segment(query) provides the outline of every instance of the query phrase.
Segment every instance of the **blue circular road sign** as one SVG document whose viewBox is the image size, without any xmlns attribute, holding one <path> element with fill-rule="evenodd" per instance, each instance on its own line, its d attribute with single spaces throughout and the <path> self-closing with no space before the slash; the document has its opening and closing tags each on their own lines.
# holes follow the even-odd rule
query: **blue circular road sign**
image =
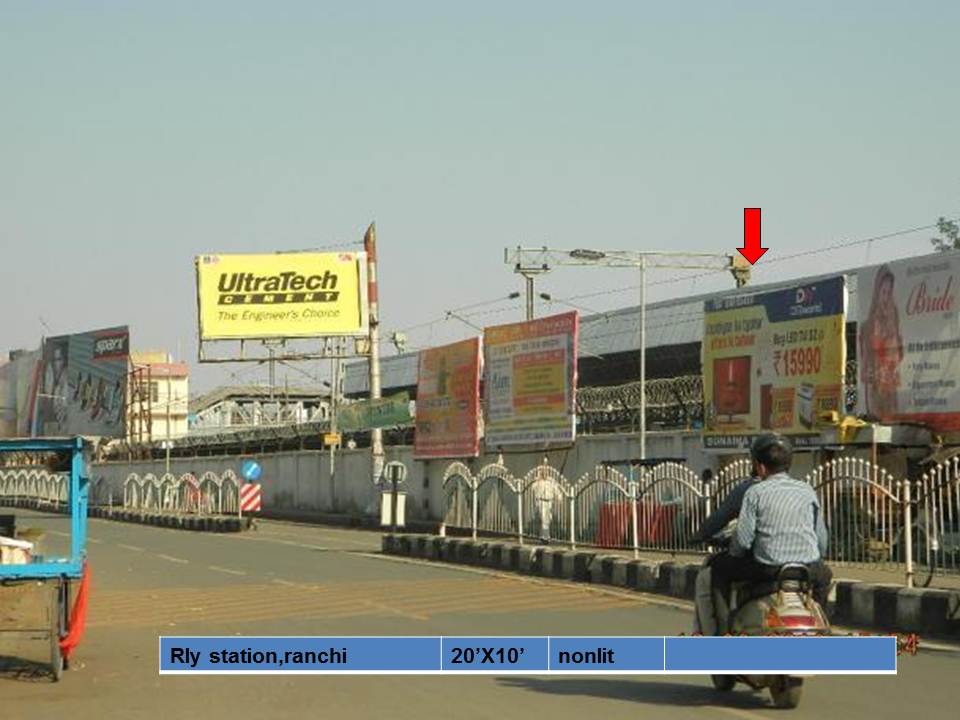
<svg viewBox="0 0 960 720">
<path fill-rule="evenodd" d="M 259 480 L 262 474 L 262 467 L 255 459 L 247 459 L 242 463 L 241 470 L 242 475 L 247 481 L 252 482 Z"/>
</svg>

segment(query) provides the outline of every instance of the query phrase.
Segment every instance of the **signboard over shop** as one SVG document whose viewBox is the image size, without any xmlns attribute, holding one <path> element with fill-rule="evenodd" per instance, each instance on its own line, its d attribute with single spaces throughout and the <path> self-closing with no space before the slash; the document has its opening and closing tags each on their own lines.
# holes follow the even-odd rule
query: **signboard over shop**
<svg viewBox="0 0 960 720">
<path fill-rule="evenodd" d="M 936 431 L 960 431 L 960 263 L 960 253 L 943 253 L 862 269 L 858 275 L 858 354 L 859 374 L 858 411 L 865 416 L 885 423 L 902 422 L 923 424 Z"/>
<path fill-rule="evenodd" d="M 530 321 L 486 328 L 484 338 L 486 418 L 485 443 L 490 448 L 506 445 L 572 443 L 575 437 L 575 397 L 577 373 L 577 341 L 579 318 L 577 311 Z"/>
<path fill-rule="evenodd" d="M 219 340 L 360 336 L 368 333 L 367 265 L 365 253 L 295 252 L 246 255 L 234 254 L 203 255 L 196 259 L 200 337 L 202 341 Z"/>
<path fill-rule="evenodd" d="M 775 431 L 796 436 L 817 434 L 829 417 L 839 417 L 844 412 L 845 332 L 846 295 L 844 277 L 837 277 L 766 293 L 723 297 L 705 302 L 705 325 L 702 349 L 705 411 L 704 442 L 707 447 L 729 447 L 723 437 L 748 438 L 763 431 Z"/>
</svg>

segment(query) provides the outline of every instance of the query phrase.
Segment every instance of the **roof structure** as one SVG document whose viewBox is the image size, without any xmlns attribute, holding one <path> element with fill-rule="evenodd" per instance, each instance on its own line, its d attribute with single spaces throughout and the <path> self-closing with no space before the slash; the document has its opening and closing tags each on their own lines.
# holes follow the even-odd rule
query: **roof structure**
<svg viewBox="0 0 960 720">
<path fill-rule="evenodd" d="M 646 315 L 646 346 L 648 350 L 702 342 L 704 307 L 706 301 L 721 297 L 746 296 L 773 291 L 798 285 L 809 285 L 841 274 L 845 275 L 848 292 L 848 318 L 857 318 L 857 269 L 841 272 L 791 279 L 780 282 L 678 298 L 648 304 Z M 586 359 L 640 351 L 639 306 L 632 306 L 600 314 L 582 315 L 580 325 L 579 356 Z M 418 353 L 405 353 L 398 355 L 381 358 L 382 386 L 387 389 L 416 386 L 417 381 Z M 364 360 L 346 365 L 344 392 L 348 397 L 369 393 L 368 363 Z"/>
</svg>

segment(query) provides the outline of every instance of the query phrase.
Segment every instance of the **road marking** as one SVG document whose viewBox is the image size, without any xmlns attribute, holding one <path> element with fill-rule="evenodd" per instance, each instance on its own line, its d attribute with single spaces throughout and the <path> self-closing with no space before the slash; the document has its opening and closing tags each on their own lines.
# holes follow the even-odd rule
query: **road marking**
<svg viewBox="0 0 960 720">
<path fill-rule="evenodd" d="M 245 576 L 248 574 L 244 571 L 240 571 L 211 565 L 207 569 L 214 571 L 234 575 L 241 576 Z"/>
<path fill-rule="evenodd" d="M 585 611 L 634 606 L 634 602 L 595 595 L 580 588 L 561 585 L 540 587 L 518 582 L 513 578 L 449 576 L 428 580 L 375 580 L 310 584 L 275 578 L 263 584 L 222 586 L 202 589 L 180 588 L 157 588 L 147 592 L 140 590 L 102 591 L 91 611 L 91 626 L 163 626 L 167 624 L 204 623 L 253 623 L 287 618 L 314 619 L 321 622 L 357 616 L 398 616 L 408 620 L 426 621 L 434 616 L 469 612 L 484 615 L 499 615 L 540 610 Z"/>
<path fill-rule="evenodd" d="M 157 554 L 157 557 L 172 562 L 182 564 L 188 564 L 189 562 L 188 560 L 175 557 L 163 554 Z"/>
<path fill-rule="evenodd" d="M 145 552 L 145 549 L 140 547 L 119 543 L 118 542 L 118 547 L 136 552 Z"/>
<path fill-rule="evenodd" d="M 746 720 L 757 720 L 762 718 L 765 716 L 751 712 L 728 707 L 718 706 L 712 706 L 718 711 Z"/>
<path fill-rule="evenodd" d="M 93 544 L 100 544 L 103 542 L 100 540 L 95 538 L 89 537 L 88 536 L 88 541 Z"/>
<path fill-rule="evenodd" d="M 362 602 L 365 606 L 394 615 L 408 619 L 423 621 L 430 620 L 428 615 L 402 610 L 395 606 L 373 601 L 365 598 Z"/>
</svg>

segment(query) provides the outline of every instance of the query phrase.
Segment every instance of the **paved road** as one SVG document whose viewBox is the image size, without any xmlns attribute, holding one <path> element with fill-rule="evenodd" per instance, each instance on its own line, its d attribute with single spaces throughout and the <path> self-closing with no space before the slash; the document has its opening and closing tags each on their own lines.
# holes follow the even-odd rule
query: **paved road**
<svg viewBox="0 0 960 720">
<path fill-rule="evenodd" d="M 675 634 L 688 629 L 689 611 L 655 598 L 563 583 L 379 556 L 378 534 L 264 522 L 258 531 L 237 535 L 207 535 L 92 520 L 90 553 L 94 582 L 88 633 L 72 668 L 56 686 L 27 665 L 7 663 L 0 672 L 0 705 L 4 718 L 99 720 L 106 717 L 162 719 L 187 717 L 220 718 L 442 718 L 506 720 L 513 718 L 726 718 L 755 719 L 784 716 L 769 706 L 768 695 L 742 691 L 720 697 L 703 677 L 628 678 L 444 677 L 385 676 L 381 677 L 159 677 L 156 639 L 160 634 L 319 635 Z M 790 718 L 842 717 L 846 720 L 920 715 L 926 720 L 956 717 L 960 653 L 940 651 L 902 659 L 900 675 L 894 678 L 817 678 L 808 682 L 801 707 Z M 34 514 L 25 523 L 46 526 L 53 544 L 65 542 L 66 519 Z"/>
</svg>

